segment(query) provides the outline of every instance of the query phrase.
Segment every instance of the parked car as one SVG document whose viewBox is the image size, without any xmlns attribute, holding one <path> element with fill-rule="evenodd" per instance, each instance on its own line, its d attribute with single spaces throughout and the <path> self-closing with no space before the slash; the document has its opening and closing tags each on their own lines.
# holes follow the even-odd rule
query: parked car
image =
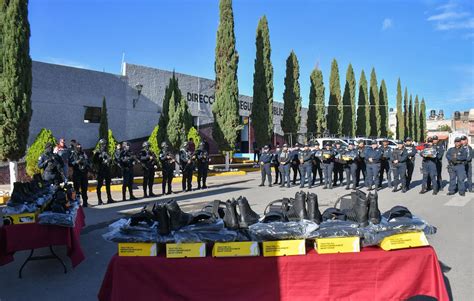
<svg viewBox="0 0 474 301">
<path fill-rule="evenodd" d="M 335 143 L 339 141 L 341 143 L 341 147 L 345 148 L 346 147 L 348 146 L 348 143 L 341 139 L 337 138 L 328 137 L 326 138 L 319 138 L 315 139 L 320 145 L 322 148 L 327 143 L 325 142 L 329 142 L 334 146 Z"/>
<path fill-rule="evenodd" d="M 389 147 L 393 149 L 397 147 L 397 145 L 395 141 L 391 139 L 388 139 L 389 144 L 388 145 Z M 384 138 L 379 138 L 377 139 L 376 139 L 379 145 L 382 146 L 383 144 L 383 142 Z"/>
</svg>

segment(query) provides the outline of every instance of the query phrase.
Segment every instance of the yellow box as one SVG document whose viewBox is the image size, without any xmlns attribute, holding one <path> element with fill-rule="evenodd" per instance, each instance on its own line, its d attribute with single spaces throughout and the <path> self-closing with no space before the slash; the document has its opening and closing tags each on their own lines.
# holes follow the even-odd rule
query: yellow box
<svg viewBox="0 0 474 301">
<path fill-rule="evenodd" d="M 279 256 L 302 255 L 306 255 L 305 240 L 293 240 L 271 241 L 267 241 L 263 242 L 263 253 L 264 257 Z"/>
<path fill-rule="evenodd" d="M 205 243 L 179 243 L 175 244 L 166 244 L 166 258 L 197 258 L 206 257 L 206 247 Z"/>
<path fill-rule="evenodd" d="M 314 244 L 315 246 L 315 250 L 320 254 L 348 253 L 360 252 L 360 237 L 335 237 L 333 238 L 320 238 L 316 239 Z"/>
<path fill-rule="evenodd" d="M 429 244 L 428 240 L 423 232 L 411 232 L 405 233 L 397 234 L 384 238 L 379 245 L 382 249 L 387 251 L 392 250 L 410 248 L 424 246 L 428 246 Z"/>
<path fill-rule="evenodd" d="M 10 198 L 10 196 L 8 195 L 3 195 L 1 196 L 0 197 L 0 205 L 6 204 Z"/>
<path fill-rule="evenodd" d="M 37 214 L 36 212 L 32 213 L 12 214 L 4 215 L 3 217 L 3 221 L 4 225 L 9 225 L 24 224 L 35 223 Z"/>
<path fill-rule="evenodd" d="M 258 242 L 250 242 L 239 242 L 219 243 L 215 243 L 213 247 L 212 254 L 213 257 L 238 257 L 259 256 L 260 252 Z"/>
<path fill-rule="evenodd" d="M 157 244 L 155 243 L 119 243 L 118 246 L 118 255 L 121 256 L 138 256 L 143 257 L 143 256 L 147 257 L 150 256 L 157 256 Z"/>
</svg>

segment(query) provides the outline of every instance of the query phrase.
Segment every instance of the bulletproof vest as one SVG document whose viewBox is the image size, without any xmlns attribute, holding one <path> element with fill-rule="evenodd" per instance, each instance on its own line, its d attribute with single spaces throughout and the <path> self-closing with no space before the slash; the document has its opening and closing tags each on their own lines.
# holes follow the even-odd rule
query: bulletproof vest
<svg viewBox="0 0 474 301">
<path fill-rule="evenodd" d="M 304 161 L 304 163 L 310 162 L 312 158 L 312 154 L 311 151 L 307 150 L 309 151 L 301 151 L 299 154 L 299 159 Z"/>
<path fill-rule="evenodd" d="M 76 153 L 76 156 L 75 161 L 79 161 L 77 163 L 77 168 L 81 171 L 85 171 L 87 170 L 89 166 L 87 157 L 84 152 L 79 152 L 81 153 Z"/>
<path fill-rule="evenodd" d="M 392 161 L 398 160 L 399 162 L 401 157 L 401 156 L 403 152 L 403 149 L 401 150 L 397 148 L 398 149 L 393 150 L 392 153 Z"/>
<path fill-rule="evenodd" d="M 99 165 L 103 165 L 108 166 L 111 164 L 111 158 L 107 151 L 101 151 L 99 154 L 99 159 L 100 157 L 99 164 Z"/>
<path fill-rule="evenodd" d="M 279 161 L 282 162 L 287 162 L 289 158 L 289 152 L 287 151 L 288 152 L 281 151 L 278 156 L 279 157 Z"/>
<path fill-rule="evenodd" d="M 199 150 L 197 152 L 197 156 L 198 162 L 203 163 L 208 163 L 208 155 L 207 151 Z"/>
<path fill-rule="evenodd" d="M 391 151 L 390 147 L 385 147 L 387 148 L 382 148 L 382 158 L 387 159 L 390 157 L 390 151 Z"/>
<path fill-rule="evenodd" d="M 270 163 L 271 161 L 272 155 L 269 153 L 262 153 L 260 159 L 260 161 L 266 164 L 266 163 Z"/>
<path fill-rule="evenodd" d="M 159 157 L 160 155 L 160 159 L 163 168 L 167 168 L 171 167 L 172 163 L 171 163 L 173 159 L 173 155 L 171 152 L 167 151 L 161 151 Z M 170 158 L 169 160 L 167 157 L 168 155 Z"/>
<path fill-rule="evenodd" d="M 191 160 L 192 155 L 191 154 L 188 150 L 184 149 L 181 149 L 180 154 L 180 160 L 182 161 L 186 161 L 186 162 L 190 160 Z"/>
<path fill-rule="evenodd" d="M 133 166 L 133 161 L 134 163 L 133 156 L 133 155 L 131 151 L 122 151 L 120 154 L 121 163 L 123 167 L 129 168 Z"/>
</svg>

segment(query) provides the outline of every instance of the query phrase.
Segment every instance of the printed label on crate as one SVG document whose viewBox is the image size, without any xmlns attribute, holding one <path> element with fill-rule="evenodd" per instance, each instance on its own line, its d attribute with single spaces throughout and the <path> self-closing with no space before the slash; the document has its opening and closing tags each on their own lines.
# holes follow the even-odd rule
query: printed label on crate
<svg viewBox="0 0 474 301">
<path fill-rule="evenodd" d="M 215 243 L 213 249 L 212 253 L 214 257 L 240 257 L 255 256 L 259 256 L 260 252 L 259 249 L 258 242 L 230 242 L 228 243 Z"/>
<path fill-rule="evenodd" d="M 429 244 L 425 235 L 423 232 L 411 232 L 405 233 L 397 234 L 384 238 L 380 244 L 380 247 L 384 250 L 388 251 L 389 250 L 401 249 L 417 247 L 424 246 L 428 246 Z"/>
<path fill-rule="evenodd" d="M 166 244 L 166 258 L 195 258 L 206 257 L 206 247 L 205 243 L 179 243 L 175 244 Z"/>
<path fill-rule="evenodd" d="M 3 218 L 3 224 L 6 225 L 27 224 L 31 223 L 35 223 L 37 213 L 35 212 L 33 213 L 28 213 L 16 214 L 4 215 Z"/>
<path fill-rule="evenodd" d="M 121 256 L 157 256 L 157 244 L 155 243 L 119 243 L 118 246 L 118 255 Z"/>
<path fill-rule="evenodd" d="M 336 237 L 334 238 L 320 238 L 315 240 L 315 248 L 318 254 L 326 254 L 343 253 L 360 252 L 360 237 Z"/>
<path fill-rule="evenodd" d="M 276 256 L 305 255 L 306 253 L 305 244 L 305 240 L 284 240 L 280 241 L 267 241 L 263 242 L 263 254 L 265 257 Z"/>
</svg>

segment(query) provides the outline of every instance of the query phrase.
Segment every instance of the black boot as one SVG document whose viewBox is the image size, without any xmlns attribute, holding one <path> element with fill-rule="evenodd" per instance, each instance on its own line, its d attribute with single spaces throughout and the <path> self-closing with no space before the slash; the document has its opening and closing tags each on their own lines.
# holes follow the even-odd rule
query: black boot
<svg viewBox="0 0 474 301">
<path fill-rule="evenodd" d="M 170 222 L 170 226 L 171 230 L 177 230 L 187 225 L 191 222 L 192 218 L 192 215 L 184 212 L 181 210 L 178 204 L 175 200 L 170 200 L 165 205 L 169 215 Z"/>
<path fill-rule="evenodd" d="M 126 187 L 122 187 L 122 201 L 126 201 Z"/>
<path fill-rule="evenodd" d="M 356 203 L 354 209 L 356 216 L 357 221 L 361 227 L 365 227 L 368 225 L 369 209 L 369 202 L 365 194 L 358 194 Z"/>
<path fill-rule="evenodd" d="M 104 204 L 101 198 L 101 194 L 99 190 L 97 193 L 98 201 L 98 205 L 103 205 Z"/>
<path fill-rule="evenodd" d="M 375 191 L 374 193 L 369 193 L 368 197 L 369 203 L 369 219 L 372 224 L 379 224 L 381 220 L 381 213 L 378 207 L 378 195 Z"/>
<path fill-rule="evenodd" d="M 170 226 L 170 219 L 168 215 L 168 211 L 166 205 L 162 203 L 158 204 L 156 204 L 153 209 L 153 210 L 155 217 L 159 224 L 158 223 L 159 230 L 158 230 L 160 235 L 166 235 L 170 234 L 171 231 Z"/>
<path fill-rule="evenodd" d="M 227 200 L 225 204 L 226 208 L 224 210 L 225 214 L 223 220 L 225 224 L 225 226 L 229 229 L 238 229 L 239 225 L 237 216 L 236 207 L 236 201 L 234 200 Z"/>
<path fill-rule="evenodd" d="M 307 207 L 308 219 L 318 224 L 320 224 L 322 220 L 321 211 L 320 213 L 318 202 L 318 198 L 316 194 L 314 193 L 309 193 L 307 197 Z"/>
<path fill-rule="evenodd" d="M 259 219 L 259 215 L 251 209 L 247 199 L 244 197 L 240 197 L 237 199 L 237 203 L 239 210 L 239 216 L 238 214 L 239 222 L 239 227 L 242 228 L 247 228 L 251 225 L 257 223 Z"/>
<path fill-rule="evenodd" d="M 398 185 L 394 185 L 392 192 L 397 192 L 398 190 Z"/>
<path fill-rule="evenodd" d="M 308 218 L 307 214 L 306 205 L 306 194 L 302 191 L 295 193 L 295 197 L 296 198 L 291 201 L 291 207 L 288 212 L 288 217 L 290 221 L 301 221 L 302 219 L 306 219 Z"/>
</svg>

